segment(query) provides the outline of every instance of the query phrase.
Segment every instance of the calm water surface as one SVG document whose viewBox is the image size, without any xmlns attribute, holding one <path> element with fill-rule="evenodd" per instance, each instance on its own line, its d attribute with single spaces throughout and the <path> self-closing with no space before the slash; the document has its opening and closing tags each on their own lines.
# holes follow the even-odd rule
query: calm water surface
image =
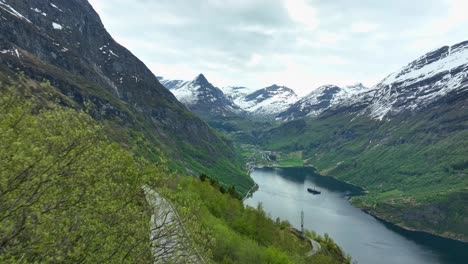
<svg viewBox="0 0 468 264">
<path fill-rule="evenodd" d="M 254 170 L 251 175 L 259 186 L 259 190 L 250 198 L 245 200 L 245 204 L 256 207 L 260 201 L 265 209 L 273 218 L 279 217 L 287 220 L 297 228 L 300 228 L 300 213 L 302 209 L 305 215 L 304 220 L 305 228 L 313 230 L 322 235 L 328 233 L 352 258 L 360 263 L 399 263 L 403 264 L 458 263 L 468 263 L 468 243 L 463 243 L 423 233 L 407 231 L 390 224 L 380 221 L 351 205 L 346 197 L 360 192 L 359 188 L 333 179 L 315 174 L 312 168 L 263 168 Z M 307 192 L 307 187 L 316 187 L 322 191 L 322 195 L 313 195 Z"/>
</svg>

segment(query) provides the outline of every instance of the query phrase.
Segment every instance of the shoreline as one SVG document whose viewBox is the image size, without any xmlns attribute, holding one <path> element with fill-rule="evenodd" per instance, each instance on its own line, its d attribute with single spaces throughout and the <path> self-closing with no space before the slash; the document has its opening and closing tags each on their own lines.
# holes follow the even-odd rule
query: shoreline
<svg viewBox="0 0 468 264">
<path fill-rule="evenodd" d="M 337 178 L 333 176 L 320 174 L 315 167 L 310 165 L 298 167 L 292 166 L 267 166 L 261 165 L 259 166 L 253 166 L 249 167 L 249 177 L 252 170 L 259 168 L 305 168 L 303 167 L 313 168 L 317 173 L 319 175 L 323 177 L 329 177 L 341 182 L 354 186 L 363 190 L 363 194 L 354 195 L 350 195 L 347 199 L 351 204 L 353 206 L 367 214 L 377 219 L 378 220 L 402 229 L 408 232 L 422 233 L 425 234 L 435 236 L 439 238 L 446 239 L 456 242 L 461 243 L 468 244 L 468 241 L 463 240 L 445 236 L 428 231 L 420 230 L 398 224 L 391 221 L 370 211 L 367 209 L 356 205 L 350 201 L 351 197 L 356 196 L 366 195 L 370 192 L 366 188 Z M 256 182 L 255 185 L 258 186 Z"/>
<path fill-rule="evenodd" d="M 441 235 L 428 231 L 415 229 L 410 227 L 395 223 L 388 220 L 382 216 L 377 215 L 379 214 L 374 213 L 367 209 L 356 206 L 353 203 L 353 207 L 354 206 L 362 211 L 378 220 L 396 227 L 401 229 L 407 232 L 421 233 L 422 234 L 428 235 L 435 236 L 439 238 L 446 239 L 455 242 L 461 243 L 468 244 L 468 241 L 463 240 L 445 236 Z"/>
<path fill-rule="evenodd" d="M 248 198 L 252 196 L 254 192 L 258 190 L 259 186 L 256 182 L 254 185 L 247 193 L 242 199 L 242 201 L 243 201 Z"/>
</svg>

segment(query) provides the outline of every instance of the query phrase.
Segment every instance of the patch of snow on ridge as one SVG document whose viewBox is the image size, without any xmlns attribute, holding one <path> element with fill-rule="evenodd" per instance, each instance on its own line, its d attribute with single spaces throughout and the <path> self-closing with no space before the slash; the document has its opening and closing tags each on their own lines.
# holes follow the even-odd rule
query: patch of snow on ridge
<svg viewBox="0 0 468 264">
<path fill-rule="evenodd" d="M 28 23 L 32 23 L 32 22 L 20 13 L 10 6 L 11 5 L 6 4 L 4 0 L 0 0 L 0 8 L 4 10 L 12 15 L 17 17 L 28 22 Z"/>
<path fill-rule="evenodd" d="M 239 97 L 234 99 L 234 103 L 238 105 L 242 109 L 246 111 L 257 115 L 266 116 L 275 115 L 285 110 L 293 104 L 299 100 L 298 96 L 290 89 L 286 87 L 273 85 L 272 86 L 255 91 L 247 95 Z"/>
<path fill-rule="evenodd" d="M 226 96 L 233 100 L 233 101 L 245 96 L 255 91 L 254 89 L 249 88 L 241 86 L 226 86 L 220 88 Z"/>
<path fill-rule="evenodd" d="M 56 9 L 62 12 L 63 12 L 63 10 L 59 8 L 59 7 L 52 3 L 50 3 L 51 6 Z"/>
<path fill-rule="evenodd" d="M 52 25 L 55 30 L 62 30 L 63 28 L 63 26 L 57 23 L 53 22 L 52 21 Z"/>
<path fill-rule="evenodd" d="M 47 15 L 46 13 L 41 11 L 40 9 L 36 8 L 29 8 L 35 12 L 40 14 L 44 16 L 48 16 Z"/>
<path fill-rule="evenodd" d="M 110 54 L 116 57 L 120 57 L 116 54 L 111 50 L 109 50 Z"/>
<path fill-rule="evenodd" d="M 170 90 L 178 100 L 184 104 L 189 105 L 195 104 L 198 100 L 198 94 L 197 90 L 201 87 L 199 85 L 195 85 L 191 82 L 187 82 L 180 87 L 173 89 Z"/>
<path fill-rule="evenodd" d="M 3 54 L 10 54 L 19 58 L 20 58 L 20 54 L 18 50 L 16 48 L 14 49 L 0 50 L 0 53 Z"/>
</svg>

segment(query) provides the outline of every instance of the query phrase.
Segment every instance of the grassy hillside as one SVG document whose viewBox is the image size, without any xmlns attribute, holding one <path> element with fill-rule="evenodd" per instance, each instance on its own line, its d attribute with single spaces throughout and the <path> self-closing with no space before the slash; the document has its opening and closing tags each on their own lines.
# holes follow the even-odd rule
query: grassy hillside
<svg viewBox="0 0 468 264">
<path fill-rule="evenodd" d="M 310 243 L 296 235 L 288 223 L 270 219 L 261 208 L 245 208 L 234 189 L 227 191 L 216 180 L 204 181 L 171 173 L 163 156 L 157 165 L 134 155 L 106 136 L 108 131 L 83 111 L 64 106 L 60 93 L 46 83 L 38 84 L 31 80 L 23 80 L 12 86 L 0 84 L 0 156 L 2 163 L 0 175 L 0 263 L 154 263 L 150 238 L 150 217 L 154 209 L 149 207 L 142 190 L 142 185 L 149 185 L 172 200 L 183 218 L 183 222 L 204 257 L 214 263 L 324 263 L 350 263 L 349 259 L 329 237 L 317 237 L 312 233 L 308 233 L 322 244 L 322 251 L 313 257 L 306 257 L 306 253 L 311 249 Z M 37 89 L 48 90 L 38 93 Z M 49 100 L 55 97 L 57 102 Z"/>
<path fill-rule="evenodd" d="M 451 101 L 448 97 L 445 107 L 435 107 L 423 110 L 411 116 L 397 116 L 388 121 L 381 122 L 369 119 L 365 116 L 357 117 L 353 115 L 333 114 L 312 119 L 293 121 L 268 131 L 257 137 L 251 136 L 251 141 L 260 141 L 264 149 L 280 151 L 292 157 L 292 153 L 301 153 L 306 164 L 315 166 L 322 174 L 331 175 L 369 189 L 369 195 L 354 198 L 354 203 L 386 219 L 407 227 L 435 233 L 449 237 L 468 240 L 468 209 L 466 205 L 468 201 L 468 113 L 464 106 L 466 100 Z"/>
</svg>

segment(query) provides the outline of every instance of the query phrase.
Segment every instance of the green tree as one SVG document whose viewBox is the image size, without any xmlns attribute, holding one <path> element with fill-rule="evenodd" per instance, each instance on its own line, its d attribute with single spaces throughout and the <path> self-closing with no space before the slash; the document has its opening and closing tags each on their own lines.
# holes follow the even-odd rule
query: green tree
<svg viewBox="0 0 468 264">
<path fill-rule="evenodd" d="M 85 113 L 51 104 L 44 105 L 33 97 L 27 97 L 10 88 L 0 87 L 2 92 L 0 96 L 0 205 L 0 263 L 81 263 L 149 262 L 152 258 L 151 247 L 148 234 L 150 214 L 143 197 L 141 187 L 146 177 L 156 171 L 141 160 L 136 160 L 133 156 L 116 144 L 110 143 L 103 135 L 102 129 Z"/>
</svg>

